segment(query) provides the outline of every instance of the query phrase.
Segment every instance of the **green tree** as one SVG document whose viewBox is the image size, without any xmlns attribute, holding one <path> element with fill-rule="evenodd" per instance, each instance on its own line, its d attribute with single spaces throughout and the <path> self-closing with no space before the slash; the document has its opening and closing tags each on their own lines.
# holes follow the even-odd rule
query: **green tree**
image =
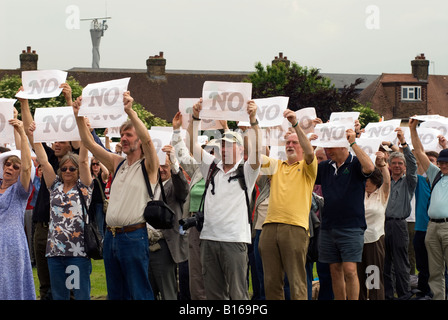
<svg viewBox="0 0 448 320">
<path fill-rule="evenodd" d="M 370 122 L 378 122 L 380 119 L 380 115 L 371 108 L 369 104 L 365 105 L 359 104 L 359 105 L 352 108 L 353 112 L 354 111 L 360 112 L 360 115 L 358 119 L 362 128 L 363 128 Z"/>
<path fill-rule="evenodd" d="M 157 117 L 152 113 L 143 107 L 141 104 L 134 102 L 133 107 L 133 108 L 137 113 L 139 117 L 149 130 L 152 126 L 170 126 L 172 125 L 165 120 L 161 118 Z"/>
<path fill-rule="evenodd" d="M 264 67 L 259 61 L 255 66 L 255 72 L 249 75 L 246 81 L 252 83 L 252 94 L 253 98 L 261 98 L 277 96 L 285 96 L 289 97 L 288 108 L 295 111 L 307 107 L 314 107 L 318 117 L 322 119 L 324 122 L 328 120 L 332 112 L 350 111 L 361 106 L 357 99 L 356 87 L 364 81 L 358 78 L 354 83 L 339 90 L 331 83 L 331 80 L 323 76 L 319 73 L 319 69 L 303 67 L 294 62 L 287 64 L 281 62 Z M 367 111 L 367 108 L 361 108 L 362 112 Z"/>
</svg>

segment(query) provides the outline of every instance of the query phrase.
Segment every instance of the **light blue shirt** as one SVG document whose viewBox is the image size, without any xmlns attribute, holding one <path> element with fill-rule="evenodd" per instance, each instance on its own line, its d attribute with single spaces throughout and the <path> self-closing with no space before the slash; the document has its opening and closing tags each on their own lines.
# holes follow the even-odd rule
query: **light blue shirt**
<svg viewBox="0 0 448 320">
<path fill-rule="evenodd" d="M 430 203 L 428 214 L 431 219 L 435 219 L 448 218 L 448 176 L 442 174 L 442 178 L 439 181 L 435 186 L 431 194 Z M 438 167 L 431 163 L 427 171 L 426 172 L 430 182 L 433 183 L 435 177 L 440 170 Z"/>
</svg>

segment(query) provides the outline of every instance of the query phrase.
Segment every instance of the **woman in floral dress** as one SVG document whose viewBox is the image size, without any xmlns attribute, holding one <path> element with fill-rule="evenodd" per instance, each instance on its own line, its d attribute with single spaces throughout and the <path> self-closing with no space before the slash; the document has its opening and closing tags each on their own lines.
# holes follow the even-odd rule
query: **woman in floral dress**
<svg viewBox="0 0 448 320">
<path fill-rule="evenodd" d="M 93 186 L 88 160 L 88 150 L 82 145 L 80 149 L 79 156 L 70 152 L 59 161 L 59 169 L 56 175 L 48 160 L 43 146 L 39 143 L 34 143 L 34 149 L 43 172 L 44 179 L 50 192 L 50 218 L 48 238 L 46 253 L 50 275 L 51 289 L 54 300 L 70 300 L 70 290 L 73 290 L 75 300 L 90 300 L 90 275 L 92 268 L 90 259 L 86 254 L 84 248 L 84 224 L 83 215 L 85 214 L 80 197 L 84 197 L 86 204 L 90 206 Z"/>
<path fill-rule="evenodd" d="M 0 185 L 0 300 L 36 300 L 31 262 L 29 252 L 24 226 L 24 216 L 27 202 L 32 190 L 31 178 L 32 172 L 32 168 L 31 153 L 28 147 L 28 141 L 23 127 L 23 123 L 20 120 L 14 119 L 9 121 L 20 137 L 20 145 L 23 146 L 23 150 L 15 150 L 4 153 L 0 156 L 0 176 L 1 180 Z"/>
</svg>

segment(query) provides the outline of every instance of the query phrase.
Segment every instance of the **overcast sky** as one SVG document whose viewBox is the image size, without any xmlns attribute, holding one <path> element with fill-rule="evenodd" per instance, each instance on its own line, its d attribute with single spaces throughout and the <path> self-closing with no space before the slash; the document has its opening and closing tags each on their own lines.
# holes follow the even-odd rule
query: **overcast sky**
<svg viewBox="0 0 448 320">
<path fill-rule="evenodd" d="M 145 69 L 147 58 L 163 51 L 167 70 L 198 70 L 253 71 L 256 61 L 266 65 L 281 51 L 289 59 L 303 66 L 320 68 L 322 73 L 353 73 L 358 74 L 411 73 L 410 61 L 417 55 L 423 52 L 431 62 L 430 73 L 448 75 L 448 1 L 444 0 L 216 0 L 44 0 L 0 0 L 0 69 L 15 69 L 19 67 L 19 53 L 29 45 L 39 54 L 38 69 L 52 69 L 67 70 L 74 67 L 91 67 L 92 58 L 89 20 L 78 22 L 77 13 L 80 19 L 111 16 L 107 23 L 109 27 L 101 41 L 100 52 L 100 68 L 122 68 Z"/>
</svg>

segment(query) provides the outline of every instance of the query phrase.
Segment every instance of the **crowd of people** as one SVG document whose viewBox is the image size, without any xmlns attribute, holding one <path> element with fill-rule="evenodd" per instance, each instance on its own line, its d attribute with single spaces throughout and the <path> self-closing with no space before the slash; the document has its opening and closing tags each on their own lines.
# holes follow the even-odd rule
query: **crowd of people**
<svg viewBox="0 0 448 320">
<path fill-rule="evenodd" d="M 33 133 L 36 128 L 27 99 L 20 99 L 22 120 L 10 119 L 16 134 L 16 150 L 2 150 L 0 157 L 0 261 L 0 299 L 36 300 L 32 266 L 36 266 L 39 286 L 38 298 L 45 300 L 90 300 L 92 263 L 84 248 L 84 225 L 86 216 L 94 220 L 102 237 L 108 300 L 249 300 L 312 300 L 314 271 L 318 274 L 319 288 L 316 300 L 373 300 L 446 299 L 448 212 L 445 205 L 448 200 L 448 147 L 445 137 L 439 136 L 440 152 L 425 152 L 417 134 L 418 120 L 410 118 L 411 148 L 401 128 L 395 129 L 399 146 L 384 140 L 375 154 L 375 161 L 355 142 L 362 134 L 359 125 L 346 131 L 347 147 L 315 148 L 300 126 L 295 112 L 287 109 L 283 115 L 291 125 L 284 138 L 286 159 L 271 158 L 268 147 L 262 145 L 261 131 L 257 119 L 257 106 L 252 100 L 247 103 L 248 125 L 232 132 L 222 120 L 223 134 L 201 146 L 198 137 L 202 99 L 194 105 L 186 136 L 182 132 L 182 115 L 179 111 L 172 120 L 173 132 L 171 144 L 163 147 L 167 159 L 162 165 L 149 132 L 132 107 L 133 99 L 129 92 L 124 92 L 123 103 L 128 119 L 120 128 L 120 150 L 111 151 L 109 140 L 103 145 L 85 117 L 78 116 L 83 97 L 72 100 L 70 85 L 62 86 L 68 107 L 72 105 L 81 141 L 58 141 L 51 145 L 33 142 Z M 157 229 L 146 222 L 143 213 L 150 197 L 146 179 L 155 199 L 160 199 L 162 192 L 175 216 L 172 229 Z M 78 272 L 77 285 L 67 286 L 67 279 L 74 267 Z M 410 276 L 418 273 L 418 286 L 412 289 Z M 249 281 L 253 289 L 249 295 Z"/>
</svg>

